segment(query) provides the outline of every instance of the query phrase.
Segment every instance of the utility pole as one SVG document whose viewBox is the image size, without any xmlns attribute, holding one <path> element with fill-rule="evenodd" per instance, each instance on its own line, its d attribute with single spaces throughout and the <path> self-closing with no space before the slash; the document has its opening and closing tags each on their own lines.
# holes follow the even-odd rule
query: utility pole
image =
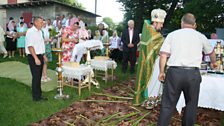
<svg viewBox="0 0 224 126">
<path fill-rule="evenodd" d="M 97 0 L 95 0 L 95 15 L 97 11 Z"/>
</svg>

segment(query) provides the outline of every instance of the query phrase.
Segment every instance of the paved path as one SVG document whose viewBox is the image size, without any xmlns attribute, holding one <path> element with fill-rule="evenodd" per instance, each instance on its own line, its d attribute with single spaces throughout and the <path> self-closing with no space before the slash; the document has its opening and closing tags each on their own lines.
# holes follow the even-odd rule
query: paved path
<svg viewBox="0 0 224 126">
<path fill-rule="evenodd" d="M 31 74 L 30 69 L 28 65 L 20 62 L 14 61 L 10 61 L 8 62 L 4 62 L 0 63 L 0 68 L 1 72 L 0 73 L 0 77 L 8 78 L 13 79 L 14 79 L 19 82 L 21 82 L 31 87 Z M 57 80 L 56 71 L 50 70 L 48 68 L 47 74 L 48 72 L 48 75 L 52 80 L 48 82 L 42 82 L 42 91 L 47 92 L 57 88 Z"/>
</svg>

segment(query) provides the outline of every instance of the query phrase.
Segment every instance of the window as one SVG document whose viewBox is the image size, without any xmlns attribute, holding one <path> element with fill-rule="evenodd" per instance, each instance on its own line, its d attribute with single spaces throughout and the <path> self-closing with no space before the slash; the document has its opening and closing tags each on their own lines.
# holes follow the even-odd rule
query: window
<svg viewBox="0 0 224 126">
<path fill-rule="evenodd" d="M 8 0 L 8 4 L 17 4 L 17 0 Z"/>
</svg>

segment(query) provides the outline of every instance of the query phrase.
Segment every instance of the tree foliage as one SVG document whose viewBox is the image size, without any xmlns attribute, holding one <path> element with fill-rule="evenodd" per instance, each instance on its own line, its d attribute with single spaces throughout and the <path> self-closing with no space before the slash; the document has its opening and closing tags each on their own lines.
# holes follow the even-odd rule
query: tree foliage
<svg viewBox="0 0 224 126">
<path fill-rule="evenodd" d="M 178 0 L 117 0 L 117 1 L 122 3 L 124 7 L 125 15 L 125 22 L 126 22 L 131 19 L 134 19 L 136 23 L 135 22 L 137 28 L 141 29 L 143 22 L 144 19 L 150 19 L 151 15 L 151 11 L 156 8 L 160 8 L 166 10 L 166 11 L 170 9 L 171 5 L 177 1 L 180 1 Z"/>
<path fill-rule="evenodd" d="M 123 31 L 124 27 L 124 23 L 122 22 L 120 22 L 120 23 L 116 25 L 116 29 L 118 36 L 121 36 L 121 34 Z"/>
<path fill-rule="evenodd" d="M 156 8 L 160 8 L 166 10 L 167 14 L 167 16 L 164 24 L 164 28 L 169 30 L 170 31 L 175 29 L 180 28 L 180 20 L 184 13 L 192 13 L 196 16 L 197 20 L 197 29 L 202 32 L 210 33 L 215 31 L 215 28 L 220 27 L 224 27 L 224 1 L 222 0 L 117 0 L 117 1 L 122 3 L 124 7 L 125 15 L 125 22 L 130 19 L 134 19 L 136 23 L 138 28 L 141 28 L 144 19 L 150 19 L 151 17 L 151 11 Z"/>
<path fill-rule="evenodd" d="M 195 15 L 197 20 L 197 24 L 198 30 L 202 31 L 203 32 L 214 32 L 215 30 L 215 28 L 222 27 L 224 27 L 224 1 L 222 0 L 192 0 L 192 1 L 185 4 L 183 10 L 184 13 L 190 12 L 194 14 Z"/>
<path fill-rule="evenodd" d="M 57 0 L 55 1 L 59 1 L 59 2 L 67 4 L 72 6 L 75 7 L 82 9 L 85 9 L 81 3 L 77 3 L 79 2 L 76 0 Z"/>
<path fill-rule="evenodd" d="M 108 25 L 110 29 L 114 30 L 115 26 L 115 24 L 112 19 L 113 18 L 108 17 L 104 17 L 103 19 L 103 23 L 104 22 Z"/>
</svg>

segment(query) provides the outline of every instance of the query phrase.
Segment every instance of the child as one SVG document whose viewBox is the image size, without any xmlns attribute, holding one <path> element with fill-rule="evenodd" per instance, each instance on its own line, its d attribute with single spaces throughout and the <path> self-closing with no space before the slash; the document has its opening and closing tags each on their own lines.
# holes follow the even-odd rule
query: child
<svg viewBox="0 0 224 126">
<path fill-rule="evenodd" d="M 51 43 L 49 43 L 53 40 L 50 38 L 50 34 L 48 28 L 46 26 L 46 21 L 44 21 L 43 24 L 42 32 L 45 43 L 45 47 L 44 62 L 42 74 L 42 78 L 41 81 L 46 82 L 51 80 L 47 75 L 47 66 L 48 62 L 52 61 L 52 56 L 51 47 Z"/>
</svg>

